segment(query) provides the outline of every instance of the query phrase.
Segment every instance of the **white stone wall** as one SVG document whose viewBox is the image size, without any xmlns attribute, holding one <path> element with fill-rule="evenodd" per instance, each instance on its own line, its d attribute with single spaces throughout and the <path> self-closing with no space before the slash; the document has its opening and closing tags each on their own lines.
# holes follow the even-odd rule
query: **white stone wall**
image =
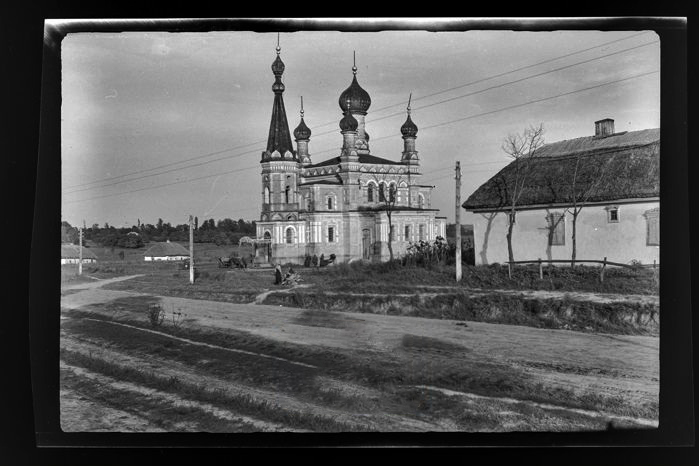
<svg viewBox="0 0 699 466">
<path fill-rule="evenodd" d="M 645 264 L 659 263 L 659 246 L 648 245 L 648 222 L 644 213 L 659 207 L 659 201 L 638 203 L 585 206 L 578 216 L 576 258 L 580 259 L 601 260 L 605 257 L 612 262 L 628 263 L 633 260 L 640 261 Z M 565 244 L 548 246 L 547 213 L 564 213 L 564 208 L 543 209 L 519 211 L 516 216 L 512 245 L 515 260 L 560 259 L 570 259 L 572 251 L 572 214 L 565 213 Z M 498 213 L 492 218 L 488 234 L 488 218 L 494 214 L 466 212 L 461 223 L 474 225 L 475 264 L 505 263 L 508 259 L 508 253 L 506 236 L 508 225 L 506 213 Z M 608 210 L 609 206 L 618 206 L 619 222 L 610 222 Z"/>
</svg>

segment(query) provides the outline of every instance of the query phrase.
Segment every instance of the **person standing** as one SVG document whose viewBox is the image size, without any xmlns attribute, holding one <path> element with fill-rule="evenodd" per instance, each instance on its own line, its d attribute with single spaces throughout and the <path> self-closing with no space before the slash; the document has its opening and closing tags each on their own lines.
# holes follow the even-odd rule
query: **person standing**
<svg viewBox="0 0 699 466">
<path fill-rule="evenodd" d="M 315 253 L 312 258 L 312 263 L 313 267 L 317 267 L 318 265 L 318 257 Z"/>
<path fill-rule="evenodd" d="M 282 282 L 282 273 L 281 264 L 276 264 L 275 271 L 275 283 L 276 285 L 280 285 Z"/>
</svg>

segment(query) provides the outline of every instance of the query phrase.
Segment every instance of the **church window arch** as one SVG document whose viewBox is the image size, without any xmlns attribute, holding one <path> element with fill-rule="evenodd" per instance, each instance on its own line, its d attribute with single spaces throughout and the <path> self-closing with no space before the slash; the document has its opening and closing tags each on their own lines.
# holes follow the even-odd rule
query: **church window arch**
<svg viewBox="0 0 699 466">
<path fill-rule="evenodd" d="M 331 193 L 326 196 L 326 206 L 327 210 L 336 210 L 336 201 L 335 194 Z"/>
<path fill-rule="evenodd" d="M 290 226 L 286 228 L 285 233 L 285 239 L 287 244 L 293 244 L 295 241 L 296 235 L 296 231 L 294 227 Z"/>
<path fill-rule="evenodd" d="M 265 240 L 271 240 L 271 234 L 270 230 L 265 230 L 263 236 Z"/>
<path fill-rule="evenodd" d="M 425 204 L 425 198 L 423 194 L 419 192 L 418 197 L 418 206 L 420 209 L 424 208 Z"/>
<path fill-rule="evenodd" d="M 385 183 L 380 181 L 378 189 L 379 196 L 379 202 L 385 202 L 386 199 L 385 194 Z"/>
<path fill-rule="evenodd" d="M 270 202 L 270 192 L 269 187 L 265 186 L 264 189 L 264 203 L 269 204 Z"/>
<path fill-rule="evenodd" d="M 367 201 L 371 203 L 375 202 L 375 185 L 372 181 L 367 184 Z"/>
</svg>

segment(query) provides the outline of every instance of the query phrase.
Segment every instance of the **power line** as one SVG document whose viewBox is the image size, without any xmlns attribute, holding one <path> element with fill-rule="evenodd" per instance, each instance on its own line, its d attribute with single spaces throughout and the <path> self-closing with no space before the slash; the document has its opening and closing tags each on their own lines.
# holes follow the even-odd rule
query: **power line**
<svg viewBox="0 0 699 466">
<path fill-rule="evenodd" d="M 64 188 L 66 190 L 97 184 L 133 175 L 156 170 L 209 157 L 231 151 L 264 143 L 266 141 L 262 140 L 196 156 L 191 158 L 169 163 L 146 169 L 80 184 Z M 632 38 L 647 33 L 643 32 L 578 51 L 567 54 L 513 70 L 484 78 L 414 99 L 419 100 L 503 76 L 564 58 Z M 649 45 L 659 41 L 652 42 L 629 48 L 562 67 L 488 88 L 423 106 L 415 109 L 426 108 L 491 90 L 565 69 Z M 114 185 L 137 180 L 216 162 L 257 152 L 257 149 L 219 158 L 201 163 L 173 169 L 158 173 L 138 177 L 109 184 L 101 187 Z M 403 112 L 396 113 L 376 118 L 370 121 L 377 121 L 403 114 Z M 336 133 L 334 129 L 314 135 L 317 137 Z M 399 103 L 373 110 L 376 112 L 404 104 Z M 317 128 L 337 123 L 333 121 L 316 126 Z M 83 191 L 95 188 L 85 188 L 67 192 L 70 193 Z"/>
<path fill-rule="evenodd" d="M 659 70 L 652 71 L 630 76 L 623 78 L 568 92 L 534 100 L 486 112 L 476 114 L 424 127 L 423 130 L 444 126 L 450 124 L 467 120 L 504 111 L 550 100 L 614 84 L 654 74 L 659 73 Z M 174 185 L 213 177 L 242 171 L 258 167 L 256 165 L 218 173 L 174 182 L 155 186 L 151 186 L 129 191 L 79 200 L 65 201 L 68 203 L 80 202 L 136 192 Z M 384 139 L 395 135 L 393 135 L 387 135 L 374 140 Z"/>
</svg>

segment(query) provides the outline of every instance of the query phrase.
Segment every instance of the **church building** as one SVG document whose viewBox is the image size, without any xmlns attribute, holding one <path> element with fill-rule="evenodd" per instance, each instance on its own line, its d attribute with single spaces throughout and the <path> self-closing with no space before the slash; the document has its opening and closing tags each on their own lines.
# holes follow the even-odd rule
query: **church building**
<svg viewBox="0 0 699 466">
<path fill-rule="evenodd" d="M 432 186 L 421 184 L 420 161 L 416 149 L 417 127 L 410 117 L 410 104 L 408 104 L 406 121 L 400 128 L 404 149 L 399 161 L 372 155 L 369 145 L 370 138 L 365 126 L 365 118 L 371 103 L 370 95 L 358 84 L 356 65 L 352 69 L 354 75 L 350 86 L 341 93 L 338 103 L 344 117 L 338 122 L 343 144 L 338 156 L 314 164 L 309 149 L 311 131 L 304 121 L 304 112 L 302 104 L 300 122 L 293 132 L 296 148 L 292 142 L 283 99 L 284 85 L 281 81 L 285 66 L 280 57 L 280 49 L 277 45 L 277 56 L 271 67 L 275 80 L 273 85 L 274 99 L 267 146 L 261 157 L 262 206 L 260 220 L 257 224 L 257 262 L 303 263 L 305 256 L 335 256 L 338 263 L 357 259 L 384 261 L 390 258 L 390 248 L 396 258 L 403 254 L 411 242 L 432 241 L 438 236 L 445 237 L 446 218 L 437 216 L 438 210 L 431 207 Z"/>
</svg>

